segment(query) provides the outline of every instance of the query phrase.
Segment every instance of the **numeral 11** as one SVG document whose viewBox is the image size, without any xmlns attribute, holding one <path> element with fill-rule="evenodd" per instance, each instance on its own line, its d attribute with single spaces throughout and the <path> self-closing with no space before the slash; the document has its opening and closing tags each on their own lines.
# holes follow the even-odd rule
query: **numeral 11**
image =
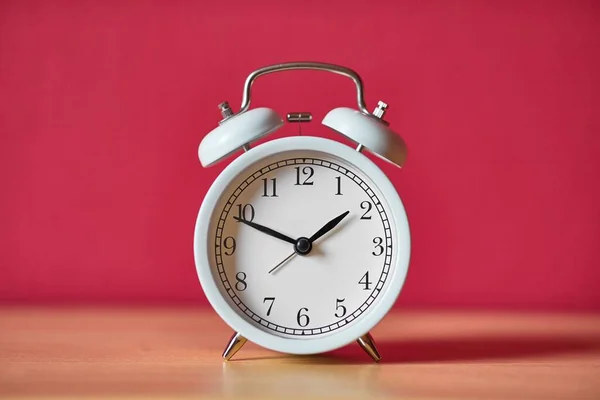
<svg viewBox="0 0 600 400">
<path fill-rule="evenodd" d="M 270 179 L 271 183 L 271 190 L 269 190 L 268 186 L 268 181 L 266 178 L 262 179 L 263 183 L 263 193 L 262 197 L 278 197 L 277 192 L 276 182 L 276 178 L 274 178 Z"/>
</svg>

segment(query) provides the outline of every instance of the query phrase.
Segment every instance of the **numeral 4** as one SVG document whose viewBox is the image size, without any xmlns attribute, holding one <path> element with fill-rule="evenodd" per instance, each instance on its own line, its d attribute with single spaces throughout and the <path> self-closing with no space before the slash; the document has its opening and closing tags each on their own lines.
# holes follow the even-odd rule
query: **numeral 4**
<svg viewBox="0 0 600 400">
<path fill-rule="evenodd" d="M 358 283 L 364 285 L 363 291 L 364 290 L 370 290 L 370 286 L 372 283 L 373 282 L 369 281 L 369 272 L 367 271 L 359 281 Z"/>
</svg>

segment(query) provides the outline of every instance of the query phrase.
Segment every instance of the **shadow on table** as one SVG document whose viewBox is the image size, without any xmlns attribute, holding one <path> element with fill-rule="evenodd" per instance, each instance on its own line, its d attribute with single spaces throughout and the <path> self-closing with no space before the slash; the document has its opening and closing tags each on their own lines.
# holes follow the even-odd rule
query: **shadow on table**
<svg viewBox="0 0 600 400">
<path fill-rule="evenodd" d="M 511 360 L 530 357 L 539 357 L 569 353 L 583 353 L 600 349 L 600 338 L 584 337 L 546 337 L 542 338 L 528 337 L 464 337 L 466 338 L 442 339 L 432 339 L 396 341 L 377 341 L 376 345 L 382 357 L 381 363 L 431 363 L 494 360 Z M 373 362 L 359 346 L 351 344 L 345 347 L 318 357 L 323 358 L 323 362 L 342 363 L 366 363 Z"/>
</svg>

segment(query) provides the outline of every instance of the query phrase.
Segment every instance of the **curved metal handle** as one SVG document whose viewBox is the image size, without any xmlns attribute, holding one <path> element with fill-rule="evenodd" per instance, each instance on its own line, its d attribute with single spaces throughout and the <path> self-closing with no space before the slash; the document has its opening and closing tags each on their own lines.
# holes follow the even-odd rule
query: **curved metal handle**
<svg viewBox="0 0 600 400">
<path fill-rule="evenodd" d="M 247 111 L 250 105 L 251 97 L 251 86 L 258 77 L 272 73 L 290 70 L 318 70 L 330 72 L 345 76 L 353 80 L 357 89 L 357 97 L 358 109 L 367 115 L 371 115 L 367 109 L 363 97 L 363 84 L 359 75 L 354 71 L 348 68 L 333 64 L 310 62 L 291 62 L 289 63 L 277 64 L 264 67 L 254 71 L 247 77 L 243 92 L 243 98 L 241 108 L 237 114 Z"/>
</svg>

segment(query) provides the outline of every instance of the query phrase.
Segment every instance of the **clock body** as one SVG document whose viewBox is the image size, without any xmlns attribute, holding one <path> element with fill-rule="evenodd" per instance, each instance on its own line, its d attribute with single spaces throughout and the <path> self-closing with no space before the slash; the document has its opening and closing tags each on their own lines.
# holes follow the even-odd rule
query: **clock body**
<svg viewBox="0 0 600 400">
<path fill-rule="evenodd" d="M 410 231 L 404 207 L 398 193 L 385 174 L 365 155 L 341 143 L 319 137 L 299 136 L 279 139 L 259 145 L 241 155 L 225 168 L 210 188 L 200 208 L 194 232 L 194 255 L 199 281 L 212 307 L 233 330 L 259 345 L 277 351 L 296 354 L 321 353 L 341 347 L 364 335 L 382 319 L 396 301 L 407 276 L 410 254 Z M 259 224 L 291 238 L 309 238 L 330 221 L 346 213 L 342 220 L 331 230 L 314 241 L 309 252 L 303 255 L 293 244 L 257 229 L 243 221 Z"/>
</svg>

